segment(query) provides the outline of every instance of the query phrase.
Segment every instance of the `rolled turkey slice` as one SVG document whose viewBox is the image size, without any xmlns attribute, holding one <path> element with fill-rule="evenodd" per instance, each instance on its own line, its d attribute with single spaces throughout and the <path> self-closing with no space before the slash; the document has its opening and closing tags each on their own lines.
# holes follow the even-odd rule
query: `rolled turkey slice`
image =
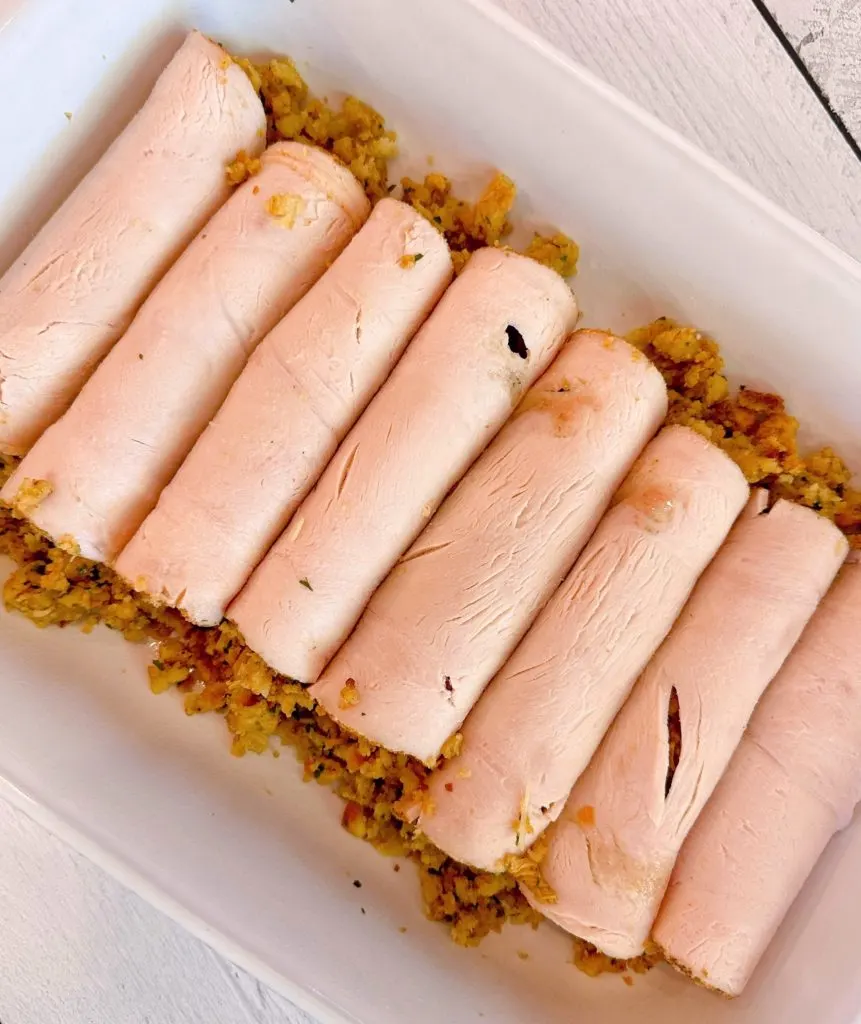
<svg viewBox="0 0 861 1024">
<path fill-rule="evenodd" d="M 128 331 L 95 372 L 65 415 L 40 438 L 0 493 L 3 500 L 20 507 L 20 490 L 37 480 L 47 495 L 28 513 L 32 521 L 52 537 L 89 558 L 111 563 L 139 526 L 205 426 L 214 415 L 259 340 L 318 279 L 368 215 L 368 200 L 348 170 L 322 150 L 286 141 L 264 152 L 261 172 L 244 183 L 208 223 L 146 301 Z"/>
<path fill-rule="evenodd" d="M 624 341 L 599 331 L 576 332 L 545 374 L 525 396 L 514 415 L 473 466 L 373 597 L 356 629 L 311 691 L 327 712 L 343 724 L 391 750 L 405 751 L 425 761 L 434 761 L 583 549 L 618 485 L 667 413 L 666 387 L 656 367 Z M 353 701 L 346 705 L 339 696 L 348 679 L 352 680 Z"/>
<path fill-rule="evenodd" d="M 680 618 L 638 682 L 590 764 L 573 789 L 561 817 L 548 832 L 549 848 L 540 868 L 544 880 L 556 894 L 556 903 L 543 904 L 524 886 L 527 898 L 553 921 L 613 957 L 630 958 L 642 953 L 680 848 L 726 768 L 760 696 L 794 646 L 839 569 L 849 546 L 837 527 L 814 511 L 780 499 L 770 510 L 743 516 L 701 579 Z M 757 491 L 752 504 L 764 499 L 765 491 Z"/>
<path fill-rule="evenodd" d="M 687 427 L 666 427 L 641 455 L 577 563 L 484 694 L 463 727 L 461 752 L 430 776 L 429 797 L 418 825 L 437 846 L 456 859 L 483 870 L 501 870 L 506 856 L 521 853 L 560 815 L 565 801 L 643 668 L 669 631 L 698 578 L 719 547 L 747 499 L 749 490 L 739 469 L 724 453 Z"/>
<path fill-rule="evenodd" d="M 263 108 L 246 75 L 221 48 L 197 32 L 192 31 L 157 81 L 144 106 L 0 281 L 0 451 L 22 455 L 65 410 L 95 367 L 127 328 L 137 308 L 189 241 L 230 193 L 225 168 L 242 148 L 253 156 L 263 149 L 266 123 Z"/>
<path fill-rule="evenodd" d="M 524 392 L 546 367 L 573 326 L 578 312 L 570 289 L 557 274 L 527 257 L 492 248 L 477 251 L 426 322 L 389 378 L 340 447 L 322 477 L 228 610 L 251 648 L 281 674 L 313 683 L 354 626 L 370 597 L 455 484 L 501 426 Z"/>
<path fill-rule="evenodd" d="M 671 962 L 702 983 L 731 996 L 740 994 L 830 838 L 848 824 L 861 794 L 861 567 L 852 554 L 785 664 L 764 695 L 727 770 L 682 847 L 652 934 Z"/>
<path fill-rule="evenodd" d="M 119 559 L 115 568 L 134 585 L 157 601 L 179 607 L 196 625 L 219 623 L 227 607 L 325 467 L 342 438 L 394 366 L 405 346 L 437 301 L 452 277 L 451 257 L 443 237 L 419 212 L 388 197 L 378 203 L 369 219 L 332 266 L 259 345 L 222 406 Z"/>
</svg>

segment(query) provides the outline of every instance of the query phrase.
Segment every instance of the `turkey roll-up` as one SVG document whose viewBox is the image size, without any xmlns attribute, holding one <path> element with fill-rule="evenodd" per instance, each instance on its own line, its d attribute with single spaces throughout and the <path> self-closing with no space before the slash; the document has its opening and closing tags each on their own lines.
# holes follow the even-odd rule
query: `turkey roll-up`
<svg viewBox="0 0 861 1024">
<path fill-rule="evenodd" d="M 29 518 L 58 542 L 63 541 L 87 557 L 111 563 L 142 522 L 198 436 L 216 412 L 258 341 L 321 275 L 366 217 L 369 204 L 360 186 L 347 169 L 322 150 L 285 141 L 264 152 L 261 173 L 245 182 L 211 219 L 143 305 L 128 331 L 98 368 L 65 415 L 39 439 L 0 494 L 4 500 L 23 509 L 20 499 L 38 481 L 45 495 L 35 507 L 28 501 Z"/>
<path fill-rule="evenodd" d="M 390 377 L 348 435 L 321 478 L 228 611 L 251 647 L 281 674 L 313 683 L 354 626 L 369 598 L 445 497 L 507 418 L 525 390 L 546 367 L 576 320 L 576 303 L 566 283 L 551 270 L 526 257 L 490 247 L 476 252 L 416 337 Z"/>
<path fill-rule="evenodd" d="M 717 550 L 745 502 L 749 491 L 740 470 L 723 452 L 686 427 L 666 427 L 641 455 L 576 565 L 482 697 L 463 727 L 461 752 L 432 775 L 420 827 L 437 846 L 457 859 L 481 869 L 499 870 L 506 855 L 522 853 L 562 811 L 565 800 L 650 657 L 667 634 L 699 576 Z"/>
<path fill-rule="evenodd" d="M 541 866 L 542 876 L 558 897 L 553 905 L 534 904 L 553 921 L 613 957 L 628 958 L 641 954 L 683 842 L 724 771 L 759 698 L 792 649 L 841 565 L 849 545 L 833 524 L 812 510 L 780 499 L 770 511 L 743 516 L 703 576 L 675 626 L 643 674 L 586 771 L 575 786 L 560 819 L 548 832 L 549 848 Z M 759 490 L 751 503 L 766 495 Z"/>
<path fill-rule="evenodd" d="M 643 355 L 623 341 L 596 330 L 575 333 L 551 366 L 521 401 L 520 406 L 373 597 L 357 627 L 311 691 L 328 713 L 345 725 L 381 745 L 431 762 L 461 723 L 574 562 L 625 474 L 664 418 L 667 406 L 666 388 L 659 372 Z M 354 701 L 344 705 L 339 696 L 348 678 L 354 681 Z"/>
<path fill-rule="evenodd" d="M 224 403 L 117 562 L 117 570 L 156 601 L 178 606 L 193 623 L 214 625 L 327 464 L 337 446 L 398 359 L 404 348 L 452 278 L 451 259 L 443 236 L 421 215 L 401 202 L 383 198 L 365 225 L 327 272 L 258 346 Z"/>
<path fill-rule="evenodd" d="M 861 794 L 861 565 L 850 559 L 762 699 L 726 771 L 682 847 L 652 934 L 671 962 L 705 984 L 729 995 L 739 995 L 830 838 L 848 824 Z"/>
<path fill-rule="evenodd" d="M 193 31 L 159 78 L 144 106 L 0 281 L 0 451 L 22 455 L 65 410 L 91 372 L 126 329 L 139 305 L 200 227 L 230 193 L 225 168 L 241 148 L 254 155 L 263 149 L 265 134 L 264 110 L 246 75 L 220 47 Z"/>
</svg>

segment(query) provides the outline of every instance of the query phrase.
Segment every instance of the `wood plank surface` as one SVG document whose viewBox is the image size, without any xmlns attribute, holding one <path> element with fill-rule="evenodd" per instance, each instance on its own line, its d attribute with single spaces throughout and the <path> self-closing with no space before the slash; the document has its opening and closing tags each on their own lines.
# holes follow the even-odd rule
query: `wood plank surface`
<svg viewBox="0 0 861 1024">
<path fill-rule="evenodd" d="M 861 2 L 857 0 L 769 0 L 772 13 L 838 115 L 857 143 L 861 146 Z"/>
</svg>

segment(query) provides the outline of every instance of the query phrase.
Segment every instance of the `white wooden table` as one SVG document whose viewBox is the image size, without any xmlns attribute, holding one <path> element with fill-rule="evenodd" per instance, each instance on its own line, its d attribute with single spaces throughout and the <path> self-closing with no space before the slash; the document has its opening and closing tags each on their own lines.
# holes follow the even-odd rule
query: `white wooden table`
<svg viewBox="0 0 861 1024">
<path fill-rule="evenodd" d="M 681 5 L 658 0 L 496 0 L 507 10 L 664 120 L 855 257 L 861 255 L 861 0 L 768 0 L 774 25 L 752 0 L 687 0 Z M 306 1015 L 226 961 L 10 806 L 0 803 L 0 1023 L 13 1024 L 313 1024 Z M 789 53 L 793 45 L 805 63 L 809 81 Z M 836 118 L 828 113 L 815 87 L 830 98 Z"/>
</svg>

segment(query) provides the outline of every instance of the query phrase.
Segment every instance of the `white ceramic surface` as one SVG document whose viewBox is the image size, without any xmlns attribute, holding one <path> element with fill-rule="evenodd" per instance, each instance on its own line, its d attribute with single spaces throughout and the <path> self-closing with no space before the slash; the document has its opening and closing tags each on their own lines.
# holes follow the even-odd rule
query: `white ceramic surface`
<svg viewBox="0 0 861 1024">
<path fill-rule="evenodd" d="M 804 419 L 861 464 L 860 368 L 851 359 L 861 328 L 861 268 L 771 206 L 545 46 L 513 31 L 503 18 L 465 0 L 321 0 L 287 7 L 278 0 L 207 0 L 189 5 L 148 0 L 115 7 L 94 1 L 35 0 L 21 6 L 0 34 L 0 90 L 17 98 L 3 114 L 4 140 L 17 159 L 0 165 L 1 262 L 6 262 L 85 168 L 131 110 L 187 25 L 196 24 L 237 49 L 269 47 L 297 55 L 318 88 L 345 87 L 376 102 L 403 135 L 409 162 L 417 172 L 427 151 L 467 179 L 498 163 L 516 178 L 522 190 L 521 212 L 556 221 L 583 243 L 584 263 L 578 289 L 587 323 L 623 327 L 664 312 L 695 320 L 719 335 L 737 372 L 783 391 Z M 303 786 L 291 757 L 230 760 L 222 724 L 215 718 L 185 719 L 172 697 L 152 698 L 143 680 L 144 655 L 107 634 L 86 638 L 71 632 L 41 631 L 5 615 L 0 618 L 0 774 L 6 794 L 213 944 L 325 1020 L 367 1022 L 598 1022 L 768 1022 L 848 1024 L 861 1008 L 861 979 L 854 968 L 861 931 L 861 831 L 853 829 L 831 847 L 744 998 L 730 1005 L 700 992 L 668 971 L 656 970 L 629 989 L 610 977 L 593 983 L 569 967 L 569 942 L 549 927 L 534 935 L 513 928 L 474 951 L 460 951 L 420 915 L 415 879 L 338 829 L 338 802 L 315 787 Z M 39 75 L 28 74 L 45 51 L 57 56 Z M 530 146 L 522 145 L 523 125 L 530 125 Z M 71 129 L 62 112 L 75 110 Z"/>
</svg>

